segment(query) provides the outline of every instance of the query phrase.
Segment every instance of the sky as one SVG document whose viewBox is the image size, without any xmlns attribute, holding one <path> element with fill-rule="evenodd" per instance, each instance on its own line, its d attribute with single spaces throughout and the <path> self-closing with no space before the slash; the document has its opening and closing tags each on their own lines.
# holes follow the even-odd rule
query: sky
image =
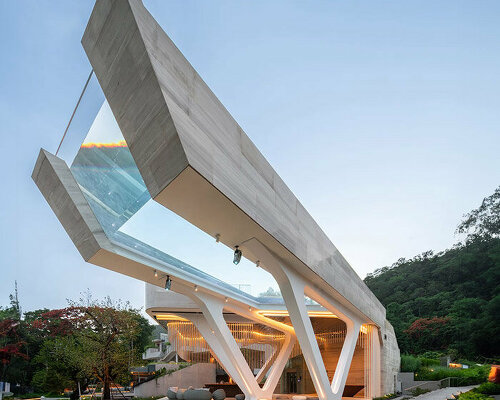
<svg viewBox="0 0 500 400">
<path fill-rule="evenodd" d="M 500 184 L 500 23 L 500 3 L 493 1 L 329 1 L 307 2 L 281 1 L 176 1 L 144 0 L 145 5 L 361 277 L 402 257 L 409 258 L 428 250 L 442 251 L 457 241 L 454 230 L 464 214 L 475 207 Z M 5 305 L 17 279 L 21 304 L 25 310 L 62 307 L 88 289 L 98 298 L 109 296 L 127 301 L 137 308 L 144 306 L 144 285 L 138 281 L 85 263 L 57 220 L 30 177 L 40 147 L 55 152 L 91 67 L 79 42 L 94 3 L 90 1 L 4 1 L 0 3 L 0 167 L 2 179 L 0 202 L 0 305 Z M 193 252 L 192 226 L 172 223 L 163 243 L 196 266 L 216 264 L 226 255 L 230 263 L 231 250 Z"/>
</svg>

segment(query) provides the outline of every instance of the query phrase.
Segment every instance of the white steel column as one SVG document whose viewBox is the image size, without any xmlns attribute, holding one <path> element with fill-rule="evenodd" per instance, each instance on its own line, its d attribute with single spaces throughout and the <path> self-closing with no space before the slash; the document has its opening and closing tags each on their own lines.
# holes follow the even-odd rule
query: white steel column
<svg viewBox="0 0 500 400">
<path fill-rule="evenodd" d="M 288 267 L 262 244 L 257 239 L 253 238 L 239 245 L 252 253 L 260 262 L 261 266 L 270 272 L 276 280 L 279 286 L 287 308 L 290 318 L 298 339 L 308 368 L 319 398 L 323 400 L 340 400 L 342 396 L 355 348 L 361 324 L 361 320 L 348 311 L 329 296 L 319 293 L 300 276 Z M 304 295 L 307 295 L 327 309 L 338 316 L 346 323 L 347 333 L 333 379 L 330 384 L 328 377 L 305 303 Z"/>
<path fill-rule="evenodd" d="M 193 288 L 174 282 L 171 289 L 189 297 L 198 304 L 203 314 L 187 315 L 181 314 L 196 326 L 224 368 L 244 393 L 248 400 L 270 399 L 292 350 L 296 339 L 292 328 L 286 325 L 267 318 L 235 304 L 226 304 L 223 299 L 200 288 L 196 293 Z M 224 308 L 249 319 L 270 326 L 283 332 L 285 336 L 285 341 L 276 359 L 266 382 L 262 389 L 259 385 L 246 361 L 223 316 Z"/>
</svg>

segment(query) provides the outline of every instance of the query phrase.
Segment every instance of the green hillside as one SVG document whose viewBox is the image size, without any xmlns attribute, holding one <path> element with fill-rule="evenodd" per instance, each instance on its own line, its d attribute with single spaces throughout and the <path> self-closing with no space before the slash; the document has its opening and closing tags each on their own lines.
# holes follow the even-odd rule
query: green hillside
<svg viewBox="0 0 500 400">
<path fill-rule="evenodd" d="M 409 260 L 401 259 L 391 266 L 377 270 L 365 278 L 366 283 L 387 309 L 387 317 L 394 327 L 402 353 L 421 354 L 431 351 L 435 351 L 478 360 L 491 359 L 499 359 L 500 353 L 500 186 L 494 194 L 484 199 L 480 207 L 466 215 L 464 220 L 457 229 L 458 233 L 467 234 L 466 239 L 452 248 L 435 254 L 431 250 Z"/>
</svg>

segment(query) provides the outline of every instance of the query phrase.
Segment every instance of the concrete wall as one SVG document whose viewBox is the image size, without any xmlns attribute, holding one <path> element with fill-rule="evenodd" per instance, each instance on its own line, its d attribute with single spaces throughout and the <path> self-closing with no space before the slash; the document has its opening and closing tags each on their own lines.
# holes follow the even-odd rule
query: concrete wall
<svg viewBox="0 0 500 400">
<path fill-rule="evenodd" d="M 398 378 L 401 382 L 401 385 L 403 394 L 411 395 L 413 390 L 415 390 L 417 387 L 424 390 L 428 390 L 433 391 L 441 388 L 441 381 L 415 381 L 413 372 L 401 372 L 398 374 Z"/>
<path fill-rule="evenodd" d="M 195 388 L 201 388 L 208 383 L 215 383 L 216 379 L 216 365 L 211 363 L 200 363 L 193 365 L 172 373 L 141 384 L 134 388 L 134 397 L 141 397 L 165 396 L 169 387 L 187 388 L 192 385 Z"/>
<path fill-rule="evenodd" d="M 382 344 L 381 351 L 381 390 L 382 394 L 395 393 L 397 388 L 396 383 L 398 373 L 400 369 L 400 352 L 394 330 L 391 324 L 386 319 L 384 326 L 380 331 Z"/>
</svg>

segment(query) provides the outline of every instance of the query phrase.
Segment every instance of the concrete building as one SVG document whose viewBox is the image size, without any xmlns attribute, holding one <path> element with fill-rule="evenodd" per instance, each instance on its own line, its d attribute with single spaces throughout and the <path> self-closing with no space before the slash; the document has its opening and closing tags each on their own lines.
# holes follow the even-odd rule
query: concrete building
<svg viewBox="0 0 500 400">
<path fill-rule="evenodd" d="M 139 0 L 101 0 L 96 3 L 81 41 L 106 101 L 90 120 L 88 134 L 73 156 L 64 158 L 41 149 L 32 177 L 84 259 L 91 263 L 147 282 L 147 311 L 181 339 L 172 344 L 179 356 L 196 361 L 195 357 L 213 359 L 249 399 L 270 399 L 274 393 L 311 393 L 323 400 L 339 399 L 344 394 L 372 398 L 395 390 L 399 359 L 399 351 L 393 329 L 385 317 L 385 309 L 344 258 Z M 241 256 L 255 263 L 255 273 L 266 272 L 280 289 L 281 297 L 255 297 L 238 289 L 199 266 L 193 267 L 127 232 L 126 226 L 148 202 L 155 202 L 184 219 L 235 252 L 235 264 Z"/>
</svg>

